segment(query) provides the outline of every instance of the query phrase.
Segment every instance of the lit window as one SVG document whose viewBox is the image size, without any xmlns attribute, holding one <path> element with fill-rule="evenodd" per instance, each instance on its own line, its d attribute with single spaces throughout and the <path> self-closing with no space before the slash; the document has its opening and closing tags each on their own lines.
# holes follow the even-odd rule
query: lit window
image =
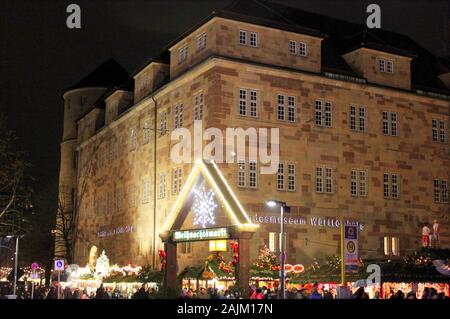
<svg viewBox="0 0 450 319">
<path fill-rule="evenodd" d="M 276 237 L 277 233 L 273 232 L 269 232 L 269 243 L 268 247 L 270 251 L 275 252 L 276 252 Z"/>
<path fill-rule="evenodd" d="M 400 256 L 399 238 L 397 237 L 390 237 L 386 236 L 385 238 L 384 236 L 384 254 L 387 256 Z"/>
<path fill-rule="evenodd" d="M 227 240 L 210 240 L 209 243 L 209 251 L 212 252 L 226 252 L 227 250 Z"/>
</svg>

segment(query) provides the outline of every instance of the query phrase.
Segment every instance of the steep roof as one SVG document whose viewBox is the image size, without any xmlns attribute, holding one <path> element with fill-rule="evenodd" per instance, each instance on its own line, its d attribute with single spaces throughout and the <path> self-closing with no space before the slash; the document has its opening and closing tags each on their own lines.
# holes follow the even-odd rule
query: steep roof
<svg viewBox="0 0 450 319">
<path fill-rule="evenodd" d="M 349 22 L 287 6 L 268 0 L 237 0 L 221 10 L 215 11 L 192 28 L 188 30 L 166 46 L 165 51 L 173 45 L 184 38 L 214 17 L 222 17 L 269 27 L 323 37 L 322 46 L 322 70 L 358 77 L 357 73 L 348 65 L 342 55 L 359 47 L 365 47 L 399 55 L 411 57 L 411 75 L 412 87 L 416 89 L 423 89 L 448 94 L 448 90 L 444 84 L 437 76 L 447 69 L 445 59 L 441 60 L 407 36 L 384 29 L 369 29 L 364 25 Z"/>
<path fill-rule="evenodd" d="M 95 87 L 103 87 L 108 88 L 112 86 L 116 86 L 123 83 L 129 79 L 129 75 L 127 71 L 114 59 L 110 58 L 90 73 L 80 81 L 66 89 L 65 92 L 71 90 L 80 88 Z"/>
<path fill-rule="evenodd" d="M 240 203 L 217 166 L 213 161 L 198 159 L 193 166 L 189 175 L 186 180 L 182 189 L 178 195 L 162 229 L 163 233 L 164 232 L 179 228 L 186 217 L 186 213 L 192 208 L 193 190 L 197 188 L 203 180 L 213 190 L 219 200 L 224 206 L 225 211 L 232 225 L 236 226 L 242 229 L 255 230 L 258 226 L 252 223 L 250 218 Z"/>
<path fill-rule="evenodd" d="M 282 23 L 319 31 L 327 36 L 322 43 L 322 69 L 356 75 L 342 57 L 342 54 L 357 46 L 363 46 L 392 53 L 414 57 L 411 63 L 411 72 L 413 87 L 435 89 L 439 91 L 448 91 L 445 86 L 437 77 L 442 71 L 442 64 L 438 58 L 407 36 L 383 29 L 369 29 L 364 25 L 352 23 L 315 13 L 308 12 L 301 9 L 290 7 L 266 0 L 237 0 L 222 11 L 235 14 L 242 18 L 242 16 L 256 17 L 272 21 L 278 24 Z"/>
</svg>

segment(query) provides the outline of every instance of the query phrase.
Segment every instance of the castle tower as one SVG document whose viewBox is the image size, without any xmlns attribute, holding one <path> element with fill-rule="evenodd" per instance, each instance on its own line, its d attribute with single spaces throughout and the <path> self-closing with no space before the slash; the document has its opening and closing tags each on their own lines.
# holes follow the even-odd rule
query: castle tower
<svg viewBox="0 0 450 319">
<path fill-rule="evenodd" d="M 59 180 L 59 191 L 58 210 L 56 219 L 55 242 L 55 258 L 63 258 L 71 262 L 71 256 L 73 252 L 67 249 L 70 238 L 66 241 L 65 237 L 70 236 L 71 230 L 69 224 L 76 206 L 77 155 L 76 151 L 77 143 L 77 121 L 80 117 L 91 109 L 97 100 L 108 88 L 123 83 L 128 77 L 128 72 L 117 62 L 113 59 L 109 59 L 104 63 L 76 84 L 66 89 L 62 95 L 64 102 L 64 117 L 63 134 L 61 144 L 61 154 Z"/>
</svg>

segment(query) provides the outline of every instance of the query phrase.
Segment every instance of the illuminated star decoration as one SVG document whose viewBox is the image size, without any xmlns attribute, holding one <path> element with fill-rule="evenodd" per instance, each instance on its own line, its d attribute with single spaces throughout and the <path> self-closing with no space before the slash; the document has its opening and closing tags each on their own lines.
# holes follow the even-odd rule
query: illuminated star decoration
<svg viewBox="0 0 450 319">
<path fill-rule="evenodd" d="M 200 191 L 194 188 L 195 198 L 193 210 L 195 214 L 194 218 L 193 225 L 202 225 L 203 229 L 208 224 L 215 225 L 215 216 L 214 212 L 217 207 L 217 205 L 214 199 L 214 192 L 211 190 L 207 191 L 206 192 L 204 188 Z"/>
</svg>

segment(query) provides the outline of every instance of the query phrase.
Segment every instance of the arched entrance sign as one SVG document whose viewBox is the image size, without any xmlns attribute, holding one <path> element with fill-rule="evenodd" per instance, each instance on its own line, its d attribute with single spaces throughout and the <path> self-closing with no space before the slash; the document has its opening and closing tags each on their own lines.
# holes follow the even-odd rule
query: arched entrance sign
<svg viewBox="0 0 450 319">
<path fill-rule="evenodd" d="M 239 261 L 236 267 L 236 282 L 245 292 L 249 283 L 250 275 L 250 240 L 258 226 L 252 222 L 225 179 L 214 162 L 207 162 L 199 159 L 194 165 L 165 223 L 160 236 L 165 245 L 166 259 L 165 277 L 164 284 L 168 287 L 175 289 L 176 285 L 177 271 L 176 267 L 177 261 L 177 252 L 176 245 L 181 242 L 207 241 L 221 239 L 230 239 L 237 240 L 239 244 Z M 195 207 L 199 207 L 196 198 L 199 189 L 203 189 L 206 184 L 214 193 L 215 198 L 222 206 L 226 217 L 216 220 L 212 215 L 208 219 L 200 218 L 201 223 L 194 223 L 199 227 L 184 229 L 183 224 Z M 202 205 L 200 213 L 211 214 L 208 205 Z M 194 216 L 194 221 L 199 221 L 198 216 Z M 202 196 L 203 200 L 209 200 L 207 196 Z M 210 205 L 215 205 L 211 200 Z M 200 212 L 196 211 L 196 215 Z"/>
</svg>

